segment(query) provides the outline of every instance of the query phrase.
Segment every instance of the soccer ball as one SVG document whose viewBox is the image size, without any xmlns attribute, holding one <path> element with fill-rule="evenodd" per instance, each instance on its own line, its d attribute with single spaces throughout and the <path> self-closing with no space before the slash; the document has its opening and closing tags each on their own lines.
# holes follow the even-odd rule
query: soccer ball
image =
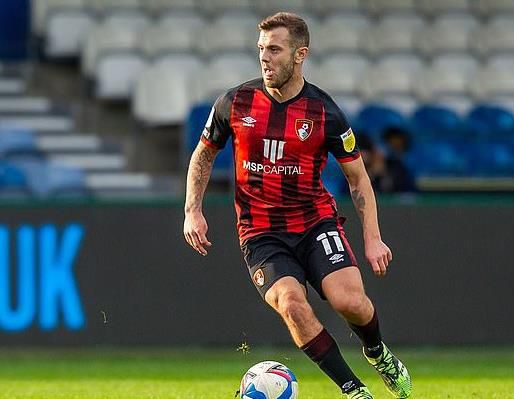
<svg viewBox="0 0 514 399">
<path fill-rule="evenodd" d="M 240 399 L 297 399 L 298 395 L 298 383 L 296 378 L 292 371 L 283 364 L 273 361 L 263 361 L 251 367 L 244 375 L 241 381 L 240 388 Z"/>
</svg>

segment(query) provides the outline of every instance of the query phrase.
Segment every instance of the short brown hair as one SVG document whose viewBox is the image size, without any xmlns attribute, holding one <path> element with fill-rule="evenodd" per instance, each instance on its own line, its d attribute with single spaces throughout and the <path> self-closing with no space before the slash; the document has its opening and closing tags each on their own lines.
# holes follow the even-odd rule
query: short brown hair
<svg viewBox="0 0 514 399">
<path fill-rule="evenodd" d="M 284 27 L 288 30 L 291 40 L 290 41 L 291 46 L 295 48 L 304 47 L 308 47 L 310 38 L 309 31 L 306 22 L 299 16 L 293 13 L 285 12 L 280 12 L 267 17 L 258 24 L 259 31 L 267 31 L 275 29 L 275 28 Z"/>
</svg>

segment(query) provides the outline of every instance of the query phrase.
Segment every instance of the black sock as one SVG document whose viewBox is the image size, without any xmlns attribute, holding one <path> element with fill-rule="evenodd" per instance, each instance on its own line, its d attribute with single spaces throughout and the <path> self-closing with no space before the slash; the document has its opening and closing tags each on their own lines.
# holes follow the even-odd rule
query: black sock
<svg viewBox="0 0 514 399">
<path fill-rule="evenodd" d="M 382 341 L 376 309 L 375 308 L 373 316 L 370 322 L 363 326 L 359 326 L 351 323 L 348 323 L 350 327 L 357 335 L 360 339 L 362 343 L 364 350 L 365 354 L 369 357 L 376 358 L 380 356 L 383 350 L 383 346 Z"/>
<path fill-rule="evenodd" d="M 356 377 L 343 358 L 335 341 L 325 328 L 318 335 L 307 344 L 300 348 L 307 356 L 319 366 L 321 370 L 335 382 L 344 392 L 348 392 L 358 387 L 363 386 L 362 382 Z"/>
</svg>

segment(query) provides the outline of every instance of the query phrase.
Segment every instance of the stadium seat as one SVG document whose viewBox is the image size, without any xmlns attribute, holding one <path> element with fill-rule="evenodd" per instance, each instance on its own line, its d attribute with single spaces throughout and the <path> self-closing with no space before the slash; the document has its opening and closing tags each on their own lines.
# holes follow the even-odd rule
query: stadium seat
<svg viewBox="0 0 514 399">
<path fill-rule="evenodd" d="M 23 156 L 32 155 L 30 156 L 40 157 L 41 155 L 37 148 L 34 133 L 28 130 L 16 129 L 0 129 L 0 158 L 5 159 L 11 158 L 19 155 Z"/>
<path fill-rule="evenodd" d="M 102 53 L 99 58 L 95 67 L 94 77 L 95 81 L 95 96 L 100 99 L 111 100 L 126 100 L 130 98 L 136 81 L 139 75 L 146 66 L 146 58 L 141 54 L 129 51 L 123 52 Z"/>
<path fill-rule="evenodd" d="M 359 88 L 362 96 L 367 99 L 378 99 L 390 96 L 401 96 L 405 98 L 413 98 L 415 78 L 421 73 L 423 67 L 423 63 L 418 57 L 407 56 L 391 56 L 383 59 L 373 67 L 369 68 L 364 76 L 361 80 L 361 84 Z"/>
<path fill-rule="evenodd" d="M 471 0 L 418 0 L 417 5 L 418 11 L 419 11 L 430 17 L 432 17 L 443 14 L 457 13 L 468 14 L 471 9 Z"/>
<path fill-rule="evenodd" d="M 107 24 L 103 24 L 96 27 L 88 34 L 85 45 L 82 50 L 81 66 L 83 75 L 89 78 L 94 78 L 95 68 L 101 55 L 108 53 L 138 53 L 139 50 L 138 33 L 134 31 Z"/>
<path fill-rule="evenodd" d="M 103 19 L 103 23 L 107 25 L 111 25 L 122 29 L 129 30 L 137 32 L 141 32 L 152 24 L 152 20 L 150 16 L 145 12 L 141 10 L 137 9 L 116 9 L 107 14 Z"/>
<path fill-rule="evenodd" d="M 303 16 L 304 12 L 306 11 L 305 6 L 306 0 L 261 0 L 254 3 L 254 7 L 262 16 L 270 15 L 276 12 L 285 10 L 297 13 Z"/>
<path fill-rule="evenodd" d="M 96 16 L 90 11 L 86 9 L 74 8 L 55 8 L 48 12 L 45 22 L 45 47 L 44 52 L 47 57 L 74 57 L 78 56 L 87 35 L 97 22 Z"/>
<path fill-rule="evenodd" d="M 194 0 L 147 0 L 143 3 L 145 7 L 148 12 L 153 14 L 157 17 L 168 13 L 173 14 L 177 12 L 180 13 L 185 11 L 190 12 L 194 12 L 197 6 L 197 2 Z"/>
<path fill-rule="evenodd" d="M 179 62 L 175 63 L 169 62 L 161 62 L 156 65 L 147 68 L 139 77 L 136 84 L 132 101 L 133 113 L 137 120 L 147 125 L 151 126 L 174 125 L 183 123 L 192 104 L 197 100 L 190 91 L 192 81 L 200 69 L 200 65 L 190 65 L 186 68 L 181 68 Z M 184 66 L 184 60 L 180 60 Z"/>
<path fill-rule="evenodd" d="M 414 26 L 404 25 L 400 22 L 396 23 L 392 23 L 389 20 L 387 23 L 383 23 L 365 32 L 362 41 L 362 45 L 366 52 L 372 57 L 378 57 L 385 54 L 404 53 L 412 53 L 415 49 L 415 40 L 417 36 L 417 32 L 422 28 L 419 26 Z"/>
<path fill-rule="evenodd" d="M 386 105 L 378 104 L 368 104 L 363 107 L 357 115 L 353 124 L 356 131 L 365 132 L 369 137 L 378 142 L 382 139 L 382 135 L 385 130 L 390 127 L 398 127 L 405 128 L 407 125 L 405 117 L 398 111 Z"/>
<path fill-rule="evenodd" d="M 511 111 L 496 105 L 477 105 L 469 112 L 468 119 L 468 123 L 470 128 L 478 138 L 499 139 L 511 139 L 514 143 L 514 115 Z"/>
<path fill-rule="evenodd" d="M 145 0 L 91 0 L 90 5 L 98 12 L 104 15 L 113 11 L 142 9 Z"/>
<path fill-rule="evenodd" d="M 39 0 L 31 2 L 31 18 L 32 32 L 38 36 L 43 37 L 45 33 L 45 25 L 47 20 L 47 16 L 56 9 L 77 10 L 84 10 L 88 3 L 84 0 Z"/>
<path fill-rule="evenodd" d="M 416 110 L 411 117 L 410 122 L 410 126 L 413 138 L 415 142 L 424 141 L 433 142 L 436 146 L 440 139 L 461 139 L 465 140 L 468 133 L 464 120 L 452 109 L 438 105 L 423 105 Z"/>
<path fill-rule="evenodd" d="M 322 24 L 315 25 L 311 30 L 311 44 L 313 54 L 318 55 L 329 56 L 335 53 L 350 52 L 357 52 L 361 51 L 361 38 L 364 31 L 370 27 L 368 18 L 360 14 L 336 14 L 326 18 Z"/>
<path fill-rule="evenodd" d="M 474 171 L 473 167 L 472 152 L 471 148 L 468 142 L 464 142 L 457 140 L 449 140 L 441 137 L 437 142 L 425 141 L 414 142 L 412 153 L 412 158 L 416 161 L 412 164 L 414 174 L 419 177 L 463 177 L 473 175 Z"/>
<path fill-rule="evenodd" d="M 507 19 L 501 19 L 494 22 L 492 22 L 473 32 L 471 37 L 472 49 L 475 53 L 485 59 L 502 52 L 514 52 L 514 21 Z"/>
<path fill-rule="evenodd" d="M 415 89 L 417 97 L 423 101 L 434 101 L 441 98 L 455 97 L 456 98 L 465 98 L 469 97 L 469 82 L 472 76 L 472 73 L 466 73 L 460 70 L 438 65 L 436 65 L 426 69 L 416 78 Z"/>
<path fill-rule="evenodd" d="M 475 142 L 473 146 L 473 158 L 476 164 L 475 173 L 481 176 L 494 177 L 503 177 L 514 178 L 514 143 L 511 137 L 511 140 L 504 140 L 498 139 L 479 141 Z"/>
<path fill-rule="evenodd" d="M 313 12 L 318 15 L 322 17 L 326 16 L 327 17 L 337 14 L 356 13 L 362 11 L 361 4 L 360 0 L 320 0 L 316 1 L 306 1 L 305 5 L 306 9 Z"/>
<path fill-rule="evenodd" d="M 386 13 L 416 13 L 416 0 L 362 0 L 363 8 L 369 13 L 373 15 L 382 15 Z"/>
<path fill-rule="evenodd" d="M 0 163 L 0 198 L 4 198 L 13 196 L 17 197 L 21 196 L 23 197 L 30 196 L 30 189 L 27 178 L 22 169 L 19 168 L 9 162 L 2 160 Z"/>
<path fill-rule="evenodd" d="M 185 54 L 195 52 L 195 47 L 196 43 L 195 36 L 197 30 L 202 26 L 203 21 L 199 18 L 183 24 L 175 22 L 171 20 L 165 19 L 156 25 L 145 30 L 139 38 L 140 42 L 140 47 L 147 57 L 156 59 L 167 54 L 180 52 Z"/>
<path fill-rule="evenodd" d="M 510 0 L 476 0 L 472 2 L 474 11 L 486 17 L 489 17 L 493 15 L 497 15 L 514 12 L 514 3 Z"/>
<path fill-rule="evenodd" d="M 337 198 L 348 191 L 348 185 L 346 180 L 342 172 L 339 162 L 330 154 L 329 154 L 325 168 L 323 169 L 321 178 L 325 187 L 331 194 Z"/>
<path fill-rule="evenodd" d="M 204 100 L 213 100 L 223 92 L 242 83 L 243 82 L 261 76 L 259 64 L 256 57 L 244 54 L 233 53 L 235 54 L 227 54 L 214 57 L 206 66 L 201 74 L 195 83 L 194 89 L 201 93 Z"/>
<path fill-rule="evenodd" d="M 483 101 L 489 101 L 497 97 L 504 97 L 511 98 L 514 94 L 514 70 L 509 66 L 495 64 L 489 65 L 479 70 L 470 84 L 471 91 L 476 99 Z"/>
<path fill-rule="evenodd" d="M 257 15 L 246 13 L 232 13 L 225 14 L 218 18 L 212 23 L 206 26 L 203 30 L 201 34 L 196 35 L 197 42 L 196 46 L 206 55 L 217 54 L 221 52 L 247 52 L 250 54 L 255 54 L 258 35 L 256 26 L 259 21 Z"/>
<path fill-rule="evenodd" d="M 368 60 L 361 56 L 350 54 L 345 55 L 339 54 L 338 55 L 328 56 L 323 59 L 317 70 L 313 71 L 313 82 L 317 84 L 322 88 L 330 93 L 334 97 L 351 95 L 358 96 L 358 89 L 361 79 L 369 64 Z"/>
<path fill-rule="evenodd" d="M 198 0 L 197 5 L 198 10 L 210 16 L 222 15 L 227 12 L 243 12 L 252 13 L 254 10 L 254 6 L 252 1 L 248 0 Z"/>
<path fill-rule="evenodd" d="M 441 16 L 435 20 L 433 24 L 422 30 L 417 33 L 416 46 L 426 57 L 433 57 L 439 54 L 450 53 L 461 53 L 465 54 L 469 52 L 470 46 L 470 40 L 471 32 L 478 27 L 478 23 L 472 16 L 458 14 L 456 15 L 449 15 Z"/>
<path fill-rule="evenodd" d="M 212 108 L 212 102 L 206 102 L 204 103 L 198 103 L 192 107 L 187 117 L 184 129 L 185 137 L 183 141 L 186 144 L 185 149 L 184 159 L 189 159 L 190 155 L 195 148 L 199 140 L 205 126 L 208 117 Z M 232 142 L 230 138 L 222 152 L 220 152 L 216 158 L 213 168 L 212 178 L 215 180 L 220 180 L 225 181 L 233 179 L 233 159 Z"/>
</svg>

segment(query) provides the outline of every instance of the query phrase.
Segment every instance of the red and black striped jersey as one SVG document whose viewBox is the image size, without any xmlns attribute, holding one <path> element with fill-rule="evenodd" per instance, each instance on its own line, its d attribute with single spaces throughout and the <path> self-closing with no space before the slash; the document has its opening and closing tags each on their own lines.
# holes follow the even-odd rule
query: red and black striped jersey
<svg viewBox="0 0 514 399">
<path fill-rule="evenodd" d="M 332 153 L 339 162 L 353 161 L 360 155 L 351 129 L 345 116 L 329 95 L 314 85 L 306 82 L 298 95 L 283 103 L 276 101 L 264 88 L 262 79 L 255 79 L 230 90 L 217 99 L 212 109 L 201 138 L 206 145 L 219 149 L 223 148 L 230 137 L 233 141 L 236 181 L 235 205 L 238 218 L 238 230 L 241 243 L 254 236 L 270 232 L 304 232 L 322 219 L 337 216 L 336 202 L 321 182 L 321 173 L 327 161 L 328 152 Z"/>
</svg>

